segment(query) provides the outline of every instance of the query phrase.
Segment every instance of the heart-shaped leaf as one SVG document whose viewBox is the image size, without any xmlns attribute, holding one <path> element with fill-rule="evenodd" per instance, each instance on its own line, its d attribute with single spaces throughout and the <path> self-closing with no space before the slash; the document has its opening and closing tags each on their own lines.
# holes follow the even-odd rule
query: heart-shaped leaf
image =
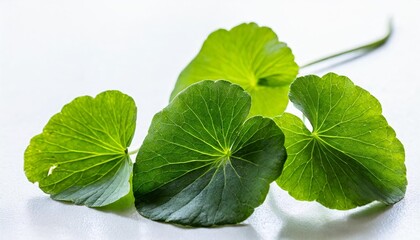
<svg viewBox="0 0 420 240">
<path fill-rule="evenodd" d="M 284 136 L 282 132 L 273 120 L 259 116 L 246 120 L 251 103 L 250 97 L 240 86 L 224 81 L 203 81 L 191 86 L 181 93 L 162 111 L 155 115 L 148 133 L 140 150 L 134 167 L 133 188 L 137 209 L 143 216 L 155 220 L 194 226 L 207 226 L 238 223 L 246 219 L 265 199 L 270 183 L 280 175 L 286 156 L 283 144 Z"/>
<path fill-rule="evenodd" d="M 281 114 L 287 107 L 289 87 L 292 81 L 296 78 L 298 71 L 298 66 L 294 61 L 294 57 L 289 47 L 284 43 L 279 41 L 276 34 L 269 27 L 260 27 L 254 23 L 237 25 L 229 31 L 222 29 L 216 31 L 210 34 L 198 54 L 182 72 L 179 77 L 171 96 L 171 100 L 182 90 L 194 83 L 204 80 L 218 80 L 223 79 L 238 84 L 252 95 L 252 104 L 250 112 L 250 116 L 260 115 L 272 117 Z"/>
<path fill-rule="evenodd" d="M 307 76 L 299 78 L 291 85 L 290 98 L 294 105 L 304 113 L 311 123 L 313 130 L 309 131 L 298 117 L 286 113 L 274 119 L 285 133 L 286 139 L 285 144 L 289 157 L 285 164 L 282 175 L 277 181 L 279 185 L 297 199 L 310 201 L 315 200 L 327 207 L 337 209 L 349 209 L 369 203 L 376 200 L 389 204 L 397 202 L 404 197 L 407 182 L 404 160 L 404 148 L 383 116 L 380 103 L 367 91 L 355 85 L 346 77 L 330 73 L 321 78 L 316 76 Z"/>
<path fill-rule="evenodd" d="M 135 129 L 137 109 L 132 98 L 117 91 L 106 91 L 94 98 L 87 96 L 77 98 L 70 103 L 63 107 L 62 111 L 51 118 L 40 135 L 35 136 L 26 150 L 24 167 L 27 178 L 32 182 L 39 182 L 39 187 L 45 192 L 52 195 L 53 199 L 68 201 L 93 207 L 105 206 L 119 199 L 130 192 L 130 177 L 132 170 L 132 164 L 127 152 L 127 148 L 131 142 Z"/>
</svg>

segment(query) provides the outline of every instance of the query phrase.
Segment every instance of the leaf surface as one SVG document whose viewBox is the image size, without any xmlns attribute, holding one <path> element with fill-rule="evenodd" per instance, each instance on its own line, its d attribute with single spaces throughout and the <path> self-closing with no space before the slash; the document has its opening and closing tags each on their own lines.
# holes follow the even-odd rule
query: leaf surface
<svg viewBox="0 0 420 240">
<path fill-rule="evenodd" d="M 313 129 L 311 132 L 298 117 L 286 113 L 274 119 L 283 131 L 286 137 L 285 145 L 289 156 L 284 166 L 283 173 L 277 181 L 279 185 L 297 199 L 311 201 L 315 200 L 327 207 L 337 209 L 349 209 L 369 203 L 375 200 L 388 204 L 396 203 L 404 197 L 407 181 L 404 160 L 405 156 L 403 146 L 397 138 L 395 133 L 383 116 L 380 103 L 369 92 L 355 85 L 346 77 L 330 73 L 321 78 L 313 75 L 298 78 L 291 86 L 290 99 L 298 109 L 300 109 L 311 123 Z"/>
<path fill-rule="evenodd" d="M 141 147 L 134 166 L 133 187 L 137 209 L 144 216 L 153 220 L 169 222 L 193 226 L 208 226 L 237 223 L 246 219 L 264 200 L 269 188 L 269 184 L 279 177 L 286 156 L 283 144 L 284 135 L 273 120 L 259 116 L 247 119 L 251 102 L 250 96 L 239 86 L 226 81 L 203 81 L 191 86 L 181 93 L 164 109 L 155 115 L 148 133 Z"/>
<path fill-rule="evenodd" d="M 25 152 L 24 170 L 28 179 L 32 182 L 38 182 L 41 189 L 51 195 L 53 199 L 68 201 L 93 207 L 105 206 L 119 199 L 130 192 L 130 176 L 132 172 L 132 163 L 126 151 L 131 142 L 135 129 L 137 109 L 132 98 L 117 91 L 106 91 L 93 98 L 89 96 L 79 97 L 63 107 L 60 113 L 53 116 L 46 125 L 42 133 L 32 138 L 30 144 Z"/>
<path fill-rule="evenodd" d="M 298 71 L 298 66 L 294 61 L 294 57 L 289 47 L 284 43 L 279 41 L 276 34 L 269 27 L 261 27 L 254 23 L 239 25 L 228 31 L 224 29 L 217 30 L 209 35 L 198 54 L 182 72 L 179 77 L 171 96 L 171 100 L 182 90 L 194 83 L 204 80 L 218 80 L 223 79 L 238 84 L 252 96 L 252 104 L 250 112 L 250 116 L 260 115 L 271 117 L 281 114 L 286 108 L 288 101 L 288 93 L 291 82 L 296 78 Z"/>
</svg>

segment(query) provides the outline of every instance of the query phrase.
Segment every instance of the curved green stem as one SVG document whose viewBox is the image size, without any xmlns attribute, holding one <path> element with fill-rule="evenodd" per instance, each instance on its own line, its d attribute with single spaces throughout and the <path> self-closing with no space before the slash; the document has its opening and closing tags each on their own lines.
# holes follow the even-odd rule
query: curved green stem
<svg viewBox="0 0 420 240">
<path fill-rule="evenodd" d="M 137 148 L 137 149 L 130 151 L 126 154 L 131 155 L 138 153 L 138 152 L 140 148 Z"/>
<path fill-rule="evenodd" d="M 392 18 L 389 21 L 388 31 L 386 35 L 382 38 L 374 41 L 365 45 L 360 46 L 341 52 L 324 57 L 300 66 L 301 69 L 315 64 L 323 62 L 327 60 L 351 53 L 357 52 L 361 51 L 363 56 L 364 55 L 380 47 L 386 43 L 389 39 L 392 34 L 393 30 Z"/>
</svg>

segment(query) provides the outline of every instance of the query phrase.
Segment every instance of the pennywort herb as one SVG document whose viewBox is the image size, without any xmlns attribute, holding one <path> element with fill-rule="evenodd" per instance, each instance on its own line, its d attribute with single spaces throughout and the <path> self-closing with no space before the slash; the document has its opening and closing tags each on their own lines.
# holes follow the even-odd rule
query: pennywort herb
<svg viewBox="0 0 420 240">
<path fill-rule="evenodd" d="M 138 151 L 127 152 L 135 131 L 137 108 L 132 98 L 118 91 L 105 91 L 94 98 L 87 96 L 76 98 L 50 119 L 42 133 L 32 138 L 24 157 L 24 170 L 29 181 L 38 183 L 40 188 L 54 199 L 95 207 L 106 206 L 133 192 L 138 213 L 153 220 L 192 226 L 210 226 L 239 223 L 251 215 L 255 208 L 263 202 L 268 192 L 270 183 L 275 182 L 297 200 L 316 201 L 329 208 L 347 210 L 375 201 L 393 205 L 404 197 L 407 183 L 403 146 L 382 114 L 380 102 L 367 91 L 355 85 L 346 77 L 331 73 L 321 77 L 310 75 L 297 78 L 299 68 L 289 47 L 278 39 L 275 33 L 269 28 L 250 23 L 237 26 L 230 30 L 218 30 L 209 35 L 198 54 L 181 73 L 174 88 L 169 105 L 154 116 L 148 134 L 139 150 L 133 167 L 130 156 Z M 307 66 L 349 53 L 370 51 L 384 44 L 389 38 L 390 32 L 386 37 L 369 44 L 323 58 L 302 66 Z M 284 112 L 289 100 L 304 114 L 312 126 L 310 131 L 299 117 Z"/>
</svg>

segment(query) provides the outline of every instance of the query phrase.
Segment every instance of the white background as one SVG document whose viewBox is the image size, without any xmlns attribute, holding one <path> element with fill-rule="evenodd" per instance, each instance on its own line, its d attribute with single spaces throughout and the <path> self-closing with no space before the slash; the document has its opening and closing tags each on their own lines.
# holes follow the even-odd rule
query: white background
<svg viewBox="0 0 420 240">
<path fill-rule="evenodd" d="M 326 239 L 420 239 L 417 228 L 420 224 L 420 180 L 419 173 L 420 99 L 420 1 L 354 1 L 243 1 L 214 0 L 210 1 L 114 1 L 0 0 L 0 239 L 245 239 Z M 408 183 L 406 198 L 391 208 L 376 203 L 350 211 L 329 210 L 316 203 L 299 202 L 273 184 L 265 202 L 244 224 L 212 229 L 186 229 L 175 226 L 153 222 L 138 215 L 134 208 L 116 212 L 100 210 L 53 201 L 34 185 L 27 181 L 23 171 L 23 154 L 31 137 L 41 132 L 48 119 L 74 98 L 83 95 L 95 95 L 107 89 L 118 89 L 132 96 L 139 107 L 137 129 L 132 148 L 139 146 L 144 138 L 153 115 L 168 103 L 169 95 L 180 72 L 195 55 L 208 34 L 217 28 L 230 28 L 240 23 L 252 21 L 271 27 L 292 49 L 299 64 L 376 39 L 385 33 L 387 20 L 391 15 L 394 19 L 395 33 L 387 45 L 367 56 L 329 70 L 349 77 L 357 84 L 368 90 L 382 102 L 384 114 L 405 146 Z M 319 66 L 300 72 L 322 74 L 326 73 Z"/>
</svg>

